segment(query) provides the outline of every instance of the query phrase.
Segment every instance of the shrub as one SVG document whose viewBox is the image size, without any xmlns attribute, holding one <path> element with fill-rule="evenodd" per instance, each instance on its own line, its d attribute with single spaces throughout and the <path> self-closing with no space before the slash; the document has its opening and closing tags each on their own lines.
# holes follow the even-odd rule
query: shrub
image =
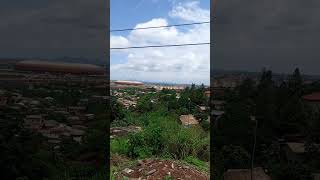
<svg viewBox="0 0 320 180">
<path fill-rule="evenodd" d="M 135 133 L 137 134 L 132 134 L 129 136 L 128 147 L 128 154 L 130 157 L 137 158 L 144 158 L 149 156 L 152 155 L 152 148 L 146 146 L 145 138 L 143 133 Z"/>
<path fill-rule="evenodd" d="M 128 154 L 128 139 L 124 138 L 120 138 L 112 140 L 110 142 L 110 152 L 113 153 L 124 154 L 124 155 Z"/>
<path fill-rule="evenodd" d="M 186 162 L 195 166 L 202 170 L 210 171 L 209 170 L 209 169 L 205 162 L 202 161 L 197 158 L 192 156 L 189 156 L 185 158 L 184 161 L 186 161 Z"/>
<path fill-rule="evenodd" d="M 128 152 L 129 156 L 134 157 L 148 156 L 149 155 L 171 157 L 177 159 L 183 159 L 188 156 L 192 156 L 200 158 L 202 160 L 209 161 L 209 135 L 202 130 L 201 127 L 185 128 L 183 127 L 177 122 L 176 117 L 170 116 L 165 116 L 160 112 L 151 112 L 146 114 L 142 116 L 140 120 L 144 120 L 144 131 L 136 134 L 129 135 L 128 147 L 129 151 Z"/>
</svg>

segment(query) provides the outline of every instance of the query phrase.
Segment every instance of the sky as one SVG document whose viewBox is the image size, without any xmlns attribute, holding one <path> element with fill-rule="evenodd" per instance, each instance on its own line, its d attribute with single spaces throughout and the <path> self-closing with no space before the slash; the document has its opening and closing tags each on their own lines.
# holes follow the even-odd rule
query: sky
<svg viewBox="0 0 320 180">
<path fill-rule="evenodd" d="M 66 56 L 90 58 L 97 58 L 105 60 L 107 23 L 106 2 L 102 0 L 33 0 L 23 1 L 1 0 L 0 13 L 0 58 L 28 58 L 32 57 L 47 58 L 53 58 Z"/>
<path fill-rule="evenodd" d="M 262 0 L 258 1 L 246 0 L 232 0 L 226 1 L 218 0 L 216 18 L 213 34 L 215 41 L 212 64 L 217 69 L 255 71 L 260 71 L 264 67 L 280 73 L 289 73 L 293 72 L 294 68 L 298 67 L 302 73 L 314 75 L 319 74 L 320 60 L 320 48 L 319 44 L 320 40 L 320 1 L 316 0 Z"/>
<path fill-rule="evenodd" d="M 208 85 L 210 80 L 210 49 L 209 45 L 204 45 L 200 46 L 178 47 L 118 50 L 111 50 L 110 68 L 111 80 L 130 80 L 154 82 L 179 83 L 194 83 L 199 84 L 203 83 Z M 115 0 L 111 0 L 110 11 L 110 29 L 120 29 L 168 25 L 173 24 L 188 23 L 210 21 L 210 0 Z M 173 27 L 154 29 L 129 31 L 123 32 L 111 32 L 110 41 L 111 48 L 120 47 L 174 44 L 199 43 L 206 43 L 210 42 L 210 24 L 197 25 L 180 27 Z"/>
</svg>

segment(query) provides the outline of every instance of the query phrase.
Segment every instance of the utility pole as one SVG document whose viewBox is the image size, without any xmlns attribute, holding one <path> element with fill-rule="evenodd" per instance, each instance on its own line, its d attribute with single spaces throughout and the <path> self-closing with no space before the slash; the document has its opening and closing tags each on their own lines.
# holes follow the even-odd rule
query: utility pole
<svg viewBox="0 0 320 180">
<path fill-rule="evenodd" d="M 254 139 L 252 152 L 251 163 L 251 180 L 253 180 L 253 176 L 254 162 L 255 153 L 256 145 L 256 133 L 258 122 L 259 121 L 257 121 L 255 116 L 250 116 L 250 118 L 252 122 L 253 124 L 254 122 L 254 126 L 253 133 Z"/>
</svg>

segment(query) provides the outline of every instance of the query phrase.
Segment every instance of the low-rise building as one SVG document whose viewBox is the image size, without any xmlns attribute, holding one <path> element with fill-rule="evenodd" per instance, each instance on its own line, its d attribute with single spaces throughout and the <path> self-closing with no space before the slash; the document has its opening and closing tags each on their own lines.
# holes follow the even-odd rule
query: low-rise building
<svg viewBox="0 0 320 180">
<path fill-rule="evenodd" d="M 302 98 L 306 104 L 310 105 L 315 110 L 319 112 L 320 112 L 320 92 L 313 92 L 315 93 L 308 94 L 303 96 Z"/>
<path fill-rule="evenodd" d="M 44 122 L 43 119 L 42 115 L 27 115 L 24 121 L 24 125 L 25 127 L 33 130 L 37 130 L 41 128 L 42 127 Z"/>
<path fill-rule="evenodd" d="M 304 158 L 306 151 L 305 147 L 305 143 L 295 142 L 287 142 L 284 148 L 285 154 L 288 161 L 298 161 Z"/>
<path fill-rule="evenodd" d="M 194 126 L 194 125 L 198 125 L 199 123 L 193 115 L 189 114 L 190 115 L 182 115 L 180 116 L 180 120 L 182 124 L 183 125 L 187 127 Z"/>
<path fill-rule="evenodd" d="M 225 101 L 221 100 L 213 100 L 212 103 L 214 109 L 219 110 L 223 110 L 226 103 Z"/>
<path fill-rule="evenodd" d="M 224 174 L 224 180 L 251 180 L 251 169 L 228 169 Z M 258 167 L 253 169 L 253 179 L 256 180 L 271 180 L 271 177 L 265 173 L 264 169 L 260 167 Z"/>
</svg>

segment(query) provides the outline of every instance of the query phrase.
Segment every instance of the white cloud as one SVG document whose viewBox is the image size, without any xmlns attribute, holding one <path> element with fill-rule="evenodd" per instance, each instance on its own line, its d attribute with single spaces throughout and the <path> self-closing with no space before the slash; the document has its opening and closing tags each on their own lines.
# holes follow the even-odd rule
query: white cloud
<svg viewBox="0 0 320 180">
<path fill-rule="evenodd" d="M 133 49 L 122 51 L 121 52 L 125 54 L 127 62 L 122 64 L 115 64 L 111 65 L 111 79 L 123 79 L 149 81 L 185 83 L 204 83 L 209 84 L 210 58 L 210 50 L 208 45 L 202 45 L 200 46 L 189 46 L 179 47 L 157 48 Z M 210 42 L 210 27 L 208 23 L 203 25 L 197 25 L 188 27 L 189 29 L 182 31 L 181 29 L 174 27 L 170 27 L 154 29 L 131 31 L 128 36 L 111 36 L 111 47 L 124 47 L 130 45 L 138 46 L 149 45 L 181 44 L 190 43 Z M 171 11 L 169 13 L 170 16 L 185 21 L 193 12 L 195 16 L 198 16 L 199 12 L 207 11 L 199 7 L 197 3 L 187 3 L 185 4 L 180 4 Z M 169 24 L 167 19 L 161 18 L 156 18 L 143 23 L 136 24 L 136 28 L 155 26 L 165 26 Z M 186 10 L 178 7 L 192 8 L 192 11 L 184 11 Z M 182 16 L 184 12 L 190 13 L 188 15 Z M 114 52 L 113 50 L 111 53 L 111 57 Z M 210 15 L 207 15 L 208 20 Z"/>
<path fill-rule="evenodd" d="M 173 7 L 172 11 L 169 14 L 170 16 L 174 18 L 178 18 L 187 21 L 194 22 L 205 21 L 209 21 L 210 19 L 210 11 L 199 7 L 199 1 L 193 1 L 182 4 L 184 3 L 179 3 L 177 6 Z"/>
<path fill-rule="evenodd" d="M 111 48 L 120 47 L 127 47 L 129 46 L 129 42 L 125 37 L 121 36 L 111 36 L 110 39 L 110 46 Z"/>
</svg>

